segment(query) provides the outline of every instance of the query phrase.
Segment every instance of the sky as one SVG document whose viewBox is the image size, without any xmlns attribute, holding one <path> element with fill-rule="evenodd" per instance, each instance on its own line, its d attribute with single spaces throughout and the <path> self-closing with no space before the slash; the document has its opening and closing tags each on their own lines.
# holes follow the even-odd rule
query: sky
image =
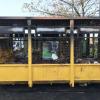
<svg viewBox="0 0 100 100">
<path fill-rule="evenodd" d="M 24 11 L 22 8 L 24 3 L 30 3 L 28 2 L 33 1 L 31 0 L 0 0 L 0 16 L 33 16 L 33 13 L 29 13 L 28 11 Z M 44 7 L 49 6 L 46 4 L 49 4 L 50 0 L 43 0 L 41 1 L 44 3 L 41 3 L 41 6 L 45 5 L 44 6 Z M 39 13 L 35 13 L 34 16 L 39 16 Z M 33 3 L 35 3 L 40 0 L 32 0 L 35 2 Z M 46 1 L 47 2 L 44 2 L 42 1 Z"/>
<path fill-rule="evenodd" d="M 32 14 L 28 12 L 23 11 L 22 9 L 23 3 L 31 1 L 32 0 L 0 0 L 0 16 L 32 16 Z"/>
</svg>

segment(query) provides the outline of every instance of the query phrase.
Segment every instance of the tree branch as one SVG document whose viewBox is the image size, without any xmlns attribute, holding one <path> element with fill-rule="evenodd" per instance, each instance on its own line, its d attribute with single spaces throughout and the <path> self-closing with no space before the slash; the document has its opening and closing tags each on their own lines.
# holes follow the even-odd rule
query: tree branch
<svg viewBox="0 0 100 100">
<path fill-rule="evenodd" d="M 74 5 L 75 4 L 72 4 L 64 0 L 59 0 L 69 5 L 74 8 L 75 11 L 78 16 L 81 16 L 77 9 Z"/>
</svg>

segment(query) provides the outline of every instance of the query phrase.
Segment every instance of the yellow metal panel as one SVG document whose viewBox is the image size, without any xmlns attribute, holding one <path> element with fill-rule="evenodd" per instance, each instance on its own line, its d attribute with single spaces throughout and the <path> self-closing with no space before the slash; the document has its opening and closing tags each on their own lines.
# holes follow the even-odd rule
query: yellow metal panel
<svg viewBox="0 0 100 100">
<path fill-rule="evenodd" d="M 28 67 L 28 64 L 0 64 L 0 68 L 3 67 Z"/>
<path fill-rule="evenodd" d="M 32 80 L 33 81 L 66 81 L 66 82 L 70 80 L 70 66 L 72 65 L 68 64 L 36 64 L 32 65 L 32 72 L 33 70 L 32 77 L 33 75 Z M 28 64 L 0 64 L 0 82 L 6 81 L 5 82 L 24 81 L 28 81 L 29 77 L 28 76 Z M 74 64 L 75 69 L 74 67 L 75 72 L 74 76 L 75 82 L 85 81 L 89 82 L 94 81 L 100 81 L 100 64 Z"/>
<path fill-rule="evenodd" d="M 99 64 L 95 65 L 97 64 L 76 64 L 75 67 L 75 80 L 80 81 L 86 81 L 90 82 L 88 81 L 95 80 L 93 81 L 97 80 L 95 81 L 100 81 L 100 65 Z"/>
<path fill-rule="evenodd" d="M 38 65 L 40 64 L 36 64 L 31 66 L 35 66 L 33 68 L 33 74 L 34 72 L 33 77 L 34 81 L 54 81 L 59 80 L 57 81 L 63 80 L 67 80 L 65 81 L 70 80 L 70 65 L 63 65 L 57 64 L 59 65 L 54 64 L 48 65 L 50 64 L 46 64 L 40 65 L 42 64 Z"/>
<path fill-rule="evenodd" d="M 36 64 L 32 65 L 32 70 L 34 73 L 32 74 L 33 78 L 32 81 L 58 81 L 56 80 L 60 81 L 64 81 L 62 80 L 69 81 L 70 79 L 70 65 L 66 64 Z M 0 81 L 11 81 L 9 82 L 14 81 L 28 81 L 29 77 L 28 76 L 28 64 L 1 64 L 0 67 Z"/>
<path fill-rule="evenodd" d="M 20 65 L 22 64 L 18 65 L 16 64 L 12 65 L 8 64 L 9 65 L 5 64 L 7 65 L 0 65 L 0 79 L 1 83 L 3 81 L 9 81 L 7 82 L 16 81 L 27 81 L 28 80 L 28 76 L 27 65 Z"/>
</svg>

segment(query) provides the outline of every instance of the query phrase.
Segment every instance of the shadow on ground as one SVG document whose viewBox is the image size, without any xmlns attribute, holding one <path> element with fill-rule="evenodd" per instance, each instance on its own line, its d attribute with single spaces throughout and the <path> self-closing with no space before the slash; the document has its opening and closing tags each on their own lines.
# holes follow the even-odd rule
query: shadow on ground
<svg viewBox="0 0 100 100">
<path fill-rule="evenodd" d="M 86 86 L 80 86 L 78 85 L 74 88 L 70 88 L 68 85 L 64 84 L 56 84 L 50 85 L 46 84 L 42 85 L 44 84 L 40 85 L 34 85 L 33 88 L 28 88 L 28 86 L 26 85 L 0 85 L 0 100 L 100 100 L 100 84 L 93 84 Z"/>
</svg>

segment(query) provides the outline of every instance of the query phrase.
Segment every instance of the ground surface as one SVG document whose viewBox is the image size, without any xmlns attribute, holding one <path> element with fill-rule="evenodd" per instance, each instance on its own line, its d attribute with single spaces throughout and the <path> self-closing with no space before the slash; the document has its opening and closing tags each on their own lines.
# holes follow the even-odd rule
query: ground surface
<svg viewBox="0 0 100 100">
<path fill-rule="evenodd" d="M 90 85 L 86 87 L 80 86 L 75 87 L 77 88 L 69 88 L 68 86 L 60 84 L 59 85 L 57 84 L 55 85 L 34 85 L 33 89 L 32 87 L 31 89 L 24 85 L 0 85 L 0 100 L 100 100 L 100 85 L 94 84 L 96 85 Z"/>
</svg>

